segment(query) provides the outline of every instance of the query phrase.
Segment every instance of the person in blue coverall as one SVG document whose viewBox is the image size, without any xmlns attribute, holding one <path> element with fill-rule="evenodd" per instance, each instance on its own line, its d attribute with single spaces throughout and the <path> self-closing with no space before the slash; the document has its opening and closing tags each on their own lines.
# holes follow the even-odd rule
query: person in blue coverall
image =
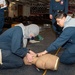
<svg viewBox="0 0 75 75">
<path fill-rule="evenodd" d="M 50 6 L 49 13 L 49 17 L 52 21 L 52 27 L 54 31 L 56 34 L 56 36 L 60 35 L 62 31 L 62 27 L 59 27 L 56 22 L 55 18 L 54 18 L 56 14 L 60 11 L 62 11 L 67 14 L 68 12 L 68 0 L 50 0 Z"/>
<path fill-rule="evenodd" d="M 0 33 L 1 35 L 4 24 L 4 11 L 7 7 L 6 1 L 4 0 L 0 0 Z"/>
<path fill-rule="evenodd" d="M 27 39 L 30 38 L 37 36 L 39 33 L 39 26 L 35 24 L 32 24 L 25 26 L 21 23 L 19 24 L 18 24 L 15 26 L 7 30 L 0 35 L 0 69 L 9 68 L 17 68 L 22 66 L 23 64 L 23 58 L 28 54 L 29 50 L 26 48 L 27 44 Z M 28 61 L 30 61 L 32 56 L 29 55 L 28 57 Z"/>
<path fill-rule="evenodd" d="M 61 56 L 60 57 L 60 62 L 64 63 L 65 64 L 74 64 L 75 62 L 75 18 L 73 18 L 69 16 L 68 17 L 65 13 L 61 12 L 57 14 L 55 18 L 56 18 L 57 24 L 61 27 L 63 27 L 63 31 L 57 39 L 48 47 L 45 51 L 38 53 L 38 56 L 40 56 L 44 54 L 48 53 L 52 51 L 54 51 L 61 47 L 63 47 L 64 50 Z"/>
</svg>

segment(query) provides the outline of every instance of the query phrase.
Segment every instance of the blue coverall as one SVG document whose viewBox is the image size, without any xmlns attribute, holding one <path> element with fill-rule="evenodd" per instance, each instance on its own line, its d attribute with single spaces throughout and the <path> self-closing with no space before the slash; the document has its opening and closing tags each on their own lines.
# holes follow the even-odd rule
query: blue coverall
<svg viewBox="0 0 75 75">
<path fill-rule="evenodd" d="M 0 9 L 0 33 L 2 33 L 2 31 L 4 24 L 4 8 L 2 9 Z"/>
<path fill-rule="evenodd" d="M 23 59 L 22 59 L 26 54 L 28 51 L 26 48 L 23 48 L 23 35 L 22 28 L 18 26 L 16 26 L 14 27 L 9 29 L 5 31 L 5 32 L 0 35 L 0 47 L 2 54 L 2 63 L 4 64 L 0 65 L 0 68 L 15 68 L 19 67 L 23 65 Z"/>
<path fill-rule="evenodd" d="M 65 21 L 64 24 L 63 31 L 59 37 L 47 48 L 47 51 L 50 52 L 56 50 L 60 47 L 63 47 L 64 49 L 64 50 L 61 56 L 60 57 L 60 62 L 67 64 L 74 64 L 75 62 L 75 18 L 73 18 L 69 16 L 67 16 Z"/>
</svg>

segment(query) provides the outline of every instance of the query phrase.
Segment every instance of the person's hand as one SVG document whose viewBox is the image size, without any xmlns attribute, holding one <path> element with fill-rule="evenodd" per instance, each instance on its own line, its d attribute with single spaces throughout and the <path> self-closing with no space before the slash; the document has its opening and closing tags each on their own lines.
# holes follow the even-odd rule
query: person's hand
<svg viewBox="0 0 75 75">
<path fill-rule="evenodd" d="M 29 50 L 29 54 L 28 52 L 25 57 L 24 56 L 23 60 L 26 66 L 27 65 L 32 65 L 33 59 L 34 56 L 35 58 L 37 54 L 31 50 Z"/>
<path fill-rule="evenodd" d="M 47 50 L 44 51 L 36 54 L 38 54 L 38 56 L 41 56 L 49 52 L 45 51 Z"/>
<path fill-rule="evenodd" d="M 36 57 L 37 54 L 31 50 L 29 50 L 29 53 L 34 57 Z"/>
<path fill-rule="evenodd" d="M 32 65 L 32 62 L 29 62 L 26 56 L 23 58 L 23 60 L 25 65 Z"/>
<path fill-rule="evenodd" d="M 33 57 L 32 54 L 28 53 L 27 53 L 26 57 L 28 61 L 28 62 L 32 62 L 33 61 Z"/>
<path fill-rule="evenodd" d="M 53 16 L 51 15 L 48 16 L 50 17 L 48 18 L 53 19 Z"/>
</svg>

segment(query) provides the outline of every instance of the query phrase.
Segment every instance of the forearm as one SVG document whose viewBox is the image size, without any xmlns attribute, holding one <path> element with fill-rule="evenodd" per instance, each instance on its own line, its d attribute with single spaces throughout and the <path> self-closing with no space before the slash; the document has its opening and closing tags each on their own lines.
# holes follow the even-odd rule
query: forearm
<svg viewBox="0 0 75 75">
<path fill-rule="evenodd" d="M 23 58 L 25 55 L 26 57 L 27 52 L 28 54 L 28 49 L 24 48 L 20 48 L 22 49 L 19 49 L 12 51 L 13 53 Z"/>
<path fill-rule="evenodd" d="M 66 0 L 65 5 L 65 12 L 67 15 L 68 11 L 68 0 Z"/>
<path fill-rule="evenodd" d="M 45 50 L 42 52 L 36 54 L 39 56 L 41 56 L 47 54 L 48 52 L 49 51 Z"/>
<path fill-rule="evenodd" d="M 53 4 L 52 0 L 50 2 L 49 14 L 52 14 L 53 7 L 52 3 Z"/>
</svg>

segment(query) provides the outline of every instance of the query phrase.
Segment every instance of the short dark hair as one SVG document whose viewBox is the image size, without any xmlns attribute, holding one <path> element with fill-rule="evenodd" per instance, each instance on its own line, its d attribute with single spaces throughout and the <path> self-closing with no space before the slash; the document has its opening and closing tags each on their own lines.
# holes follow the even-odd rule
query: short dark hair
<svg viewBox="0 0 75 75">
<path fill-rule="evenodd" d="M 67 14 L 63 12 L 58 12 L 55 17 L 55 19 L 59 18 L 60 19 L 67 16 Z"/>
</svg>

